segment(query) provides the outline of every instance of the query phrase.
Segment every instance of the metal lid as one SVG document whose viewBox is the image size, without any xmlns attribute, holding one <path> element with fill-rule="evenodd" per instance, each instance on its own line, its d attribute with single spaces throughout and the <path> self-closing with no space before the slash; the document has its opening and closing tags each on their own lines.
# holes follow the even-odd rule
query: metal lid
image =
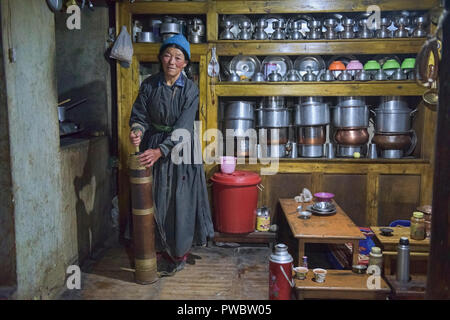
<svg viewBox="0 0 450 320">
<path fill-rule="evenodd" d="M 376 254 L 381 254 L 381 249 L 378 247 L 372 247 L 371 252 L 371 253 Z"/>
<path fill-rule="evenodd" d="M 406 237 L 401 237 L 399 241 L 399 244 L 402 245 L 409 245 L 409 239 Z"/>
<path fill-rule="evenodd" d="M 424 213 L 420 212 L 416 211 L 417 212 L 413 212 L 413 217 L 418 219 L 422 219 L 424 215 L 422 214 Z"/>
<path fill-rule="evenodd" d="M 256 173 L 248 171 L 234 171 L 233 173 L 227 174 L 220 172 L 215 173 L 211 179 L 213 182 L 224 185 L 235 186 L 248 186 L 260 184 L 261 180 L 260 176 Z"/>
<path fill-rule="evenodd" d="M 275 246 L 275 251 L 270 257 L 270 261 L 280 263 L 288 263 L 293 261 L 293 260 L 292 256 L 288 253 L 288 247 L 284 244 L 280 243 Z"/>
</svg>

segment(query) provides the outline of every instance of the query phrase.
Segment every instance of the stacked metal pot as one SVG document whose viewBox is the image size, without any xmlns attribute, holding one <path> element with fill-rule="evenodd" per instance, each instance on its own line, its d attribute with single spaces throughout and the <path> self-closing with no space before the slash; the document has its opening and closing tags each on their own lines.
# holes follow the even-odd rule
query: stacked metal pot
<svg viewBox="0 0 450 320">
<path fill-rule="evenodd" d="M 255 125 L 254 121 L 255 117 L 255 102 L 249 101 L 230 101 L 225 104 L 224 117 L 222 126 L 224 133 L 225 139 L 234 139 L 235 152 L 235 156 L 246 157 L 250 155 L 250 142 L 247 132 L 248 129 L 254 129 Z M 230 129 L 234 130 L 232 135 L 227 134 L 226 129 Z M 256 140 L 252 145 L 256 147 Z"/>
<path fill-rule="evenodd" d="M 261 156 L 274 157 L 284 158 L 288 155 L 286 148 L 289 138 L 289 127 L 291 123 L 290 111 L 287 107 L 285 97 L 279 96 L 269 96 L 262 99 L 259 107 L 255 110 L 256 114 L 256 127 L 259 129 L 260 137 L 266 134 L 267 152 L 265 150 L 261 150 Z M 260 146 L 264 148 L 265 144 L 260 141 Z M 260 129 L 266 129 L 265 131 Z"/>
<path fill-rule="evenodd" d="M 375 134 L 372 141 L 381 152 L 381 158 L 401 158 L 405 156 L 409 156 L 413 151 L 417 142 L 417 138 L 414 130 L 411 130 L 413 116 L 417 109 L 412 110 L 409 106 L 405 98 L 397 96 L 382 97 L 379 105 L 375 110 L 371 110 L 374 119 L 375 127 Z"/>
<path fill-rule="evenodd" d="M 364 97 L 346 96 L 348 97 L 338 97 L 338 101 L 337 105 L 332 107 L 332 123 L 334 130 L 333 138 L 337 146 L 336 155 L 339 157 L 354 157 L 356 152 L 362 155 L 366 150 L 366 145 L 369 139 L 368 126 L 369 128 L 369 109 L 366 105 Z"/>
<path fill-rule="evenodd" d="M 319 157 L 323 157 L 323 146 L 326 141 L 326 127 L 330 122 L 330 112 L 329 105 L 323 102 L 323 97 L 300 97 L 297 104 L 295 106 L 295 118 L 294 123 L 297 128 L 297 139 L 299 156 L 311 158 Z"/>
</svg>

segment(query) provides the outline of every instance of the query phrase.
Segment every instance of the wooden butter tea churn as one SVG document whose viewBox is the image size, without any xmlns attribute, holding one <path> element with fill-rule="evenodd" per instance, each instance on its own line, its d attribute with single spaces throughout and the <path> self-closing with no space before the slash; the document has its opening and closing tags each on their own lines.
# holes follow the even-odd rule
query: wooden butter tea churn
<svg viewBox="0 0 450 320">
<path fill-rule="evenodd" d="M 135 282 L 139 284 L 149 284 L 158 280 L 157 271 L 157 262 L 155 248 L 155 239 L 154 230 L 155 226 L 153 202 L 152 191 L 152 168 L 146 168 L 140 164 L 139 155 L 139 147 L 136 147 L 135 154 L 131 154 L 129 158 L 129 168 L 131 195 L 132 212 L 133 222 L 134 256 L 135 262 Z"/>
</svg>

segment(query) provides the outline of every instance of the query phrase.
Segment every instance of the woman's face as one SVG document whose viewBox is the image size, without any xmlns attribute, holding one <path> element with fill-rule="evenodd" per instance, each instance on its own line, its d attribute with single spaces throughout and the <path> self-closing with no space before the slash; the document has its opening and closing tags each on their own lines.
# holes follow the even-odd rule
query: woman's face
<svg viewBox="0 0 450 320">
<path fill-rule="evenodd" d="M 166 76 L 173 77 L 177 77 L 181 73 L 183 69 L 187 64 L 187 59 L 186 61 L 182 51 L 178 49 L 173 47 L 168 47 L 170 48 L 165 49 L 161 56 L 161 61 L 164 72 Z"/>
</svg>

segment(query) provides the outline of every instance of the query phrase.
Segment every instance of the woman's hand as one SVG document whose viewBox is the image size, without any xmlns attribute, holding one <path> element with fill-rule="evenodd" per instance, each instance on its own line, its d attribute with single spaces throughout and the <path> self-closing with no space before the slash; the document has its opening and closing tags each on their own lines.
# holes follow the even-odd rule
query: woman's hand
<svg viewBox="0 0 450 320">
<path fill-rule="evenodd" d="M 154 164 L 162 155 L 161 151 L 158 147 L 157 149 L 149 149 L 145 151 L 140 155 L 138 156 L 141 164 L 147 168 L 148 168 L 154 165 Z"/>
<path fill-rule="evenodd" d="M 129 136 L 130 140 L 131 143 L 136 146 L 139 146 L 141 142 L 142 132 L 139 130 L 134 130 L 136 131 L 131 131 Z"/>
</svg>

